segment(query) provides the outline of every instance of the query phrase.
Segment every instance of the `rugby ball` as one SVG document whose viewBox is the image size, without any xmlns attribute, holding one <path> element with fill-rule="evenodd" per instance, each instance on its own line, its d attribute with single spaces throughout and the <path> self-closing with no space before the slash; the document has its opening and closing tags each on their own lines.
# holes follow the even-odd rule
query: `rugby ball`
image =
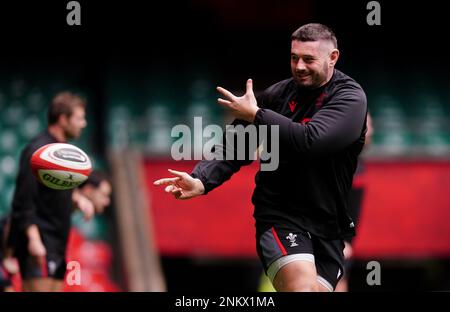
<svg viewBox="0 0 450 312">
<path fill-rule="evenodd" d="M 88 177 L 92 170 L 91 162 L 86 153 L 74 145 L 62 143 L 54 143 L 43 146 L 33 153 L 30 163 L 33 173 L 38 180 L 47 187 L 57 190 L 67 190 L 75 188 L 84 182 Z"/>
</svg>

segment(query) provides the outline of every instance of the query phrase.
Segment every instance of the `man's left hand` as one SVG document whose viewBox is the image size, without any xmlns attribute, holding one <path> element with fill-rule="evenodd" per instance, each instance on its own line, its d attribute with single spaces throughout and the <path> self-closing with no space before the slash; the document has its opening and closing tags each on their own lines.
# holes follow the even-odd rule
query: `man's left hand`
<svg viewBox="0 0 450 312">
<path fill-rule="evenodd" d="M 82 193 L 78 190 L 74 190 L 72 197 L 72 199 L 77 208 L 83 213 L 84 218 L 86 221 L 91 220 L 95 213 L 95 208 L 91 200 L 88 199 L 88 198 L 81 194 Z"/>
<path fill-rule="evenodd" d="M 234 116 L 238 119 L 244 120 L 249 122 L 253 122 L 256 114 L 259 108 L 253 91 L 253 84 L 251 79 L 247 79 L 246 92 L 243 96 L 239 97 L 236 96 L 227 90 L 221 87 L 217 87 L 217 91 L 223 95 L 226 99 L 219 98 L 218 103 L 228 108 Z"/>
</svg>

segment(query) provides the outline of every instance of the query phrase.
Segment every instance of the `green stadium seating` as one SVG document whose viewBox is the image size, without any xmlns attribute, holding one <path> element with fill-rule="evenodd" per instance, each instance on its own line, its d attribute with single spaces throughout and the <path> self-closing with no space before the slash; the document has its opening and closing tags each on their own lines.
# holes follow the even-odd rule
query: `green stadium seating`
<svg viewBox="0 0 450 312">
<path fill-rule="evenodd" d="M 83 235 L 85 237 L 89 240 L 107 240 L 108 231 L 107 222 L 104 216 L 100 215 L 97 215 L 89 221 L 85 221 L 81 212 L 78 211 L 72 215 L 72 223 Z"/>
</svg>

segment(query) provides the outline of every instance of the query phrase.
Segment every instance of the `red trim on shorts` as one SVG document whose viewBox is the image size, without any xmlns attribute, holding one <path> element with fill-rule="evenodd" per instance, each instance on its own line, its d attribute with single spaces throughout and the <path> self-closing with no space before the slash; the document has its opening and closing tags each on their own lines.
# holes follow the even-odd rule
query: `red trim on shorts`
<svg viewBox="0 0 450 312">
<path fill-rule="evenodd" d="M 275 231 L 274 227 L 271 228 L 272 232 L 272 233 L 278 245 L 281 250 L 283 255 L 287 255 L 287 253 L 284 247 L 279 239 L 279 238 L 276 232 Z"/>
<path fill-rule="evenodd" d="M 42 265 L 41 267 L 42 273 L 42 277 L 48 277 L 47 262 L 46 258 L 44 255 L 44 260 Z"/>
</svg>

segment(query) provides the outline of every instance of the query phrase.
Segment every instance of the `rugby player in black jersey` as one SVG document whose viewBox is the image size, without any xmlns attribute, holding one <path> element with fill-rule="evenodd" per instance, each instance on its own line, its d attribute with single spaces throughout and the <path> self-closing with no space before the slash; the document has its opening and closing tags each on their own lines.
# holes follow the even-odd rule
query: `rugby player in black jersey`
<svg viewBox="0 0 450 312">
<path fill-rule="evenodd" d="M 79 96 L 70 92 L 61 92 L 54 97 L 48 109 L 48 126 L 46 130 L 34 138 L 26 145 L 21 154 L 19 171 L 16 180 L 16 185 L 12 203 L 11 226 L 8 242 L 18 260 L 24 291 L 61 291 L 66 269 L 66 261 L 65 257 L 69 232 L 71 224 L 71 214 L 74 208 L 78 208 L 84 213 L 85 219 L 90 219 L 94 213 L 94 207 L 91 201 L 84 196 L 77 190 L 57 190 L 51 189 L 40 183 L 33 175 L 30 165 L 31 156 L 40 147 L 50 143 L 64 143 L 71 139 L 78 138 L 87 124 L 85 117 L 85 101 Z"/>
<path fill-rule="evenodd" d="M 355 225 L 348 212 L 348 198 L 358 158 L 364 144 L 366 128 L 367 102 L 364 91 L 356 81 L 335 68 L 339 55 L 336 37 L 327 26 L 315 23 L 302 26 L 291 35 L 291 62 L 292 78 L 276 83 L 257 96 L 254 95 L 252 79 L 247 80 L 246 94 L 239 97 L 220 87 L 216 88 L 223 98 L 218 99 L 218 103 L 228 108 L 236 119 L 233 125 L 279 126 L 279 165 L 275 171 L 258 171 L 255 179 L 256 185 L 252 199 L 256 229 L 257 251 L 268 276 L 277 291 L 333 291 L 344 272 L 343 238 L 354 235 Z M 160 179 L 154 182 L 155 185 L 166 185 L 165 191 L 174 195 L 178 199 L 186 199 L 206 194 L 226 181 L 244 165 L 251 163 L 251 159 L 238 160 L 226 159 L 200 160 L 191 174 L 170 170 L 174 177 Z M 215 151 L 219 154 L 229 148 L 224 135 L 224 146 L 216 146 Z"/>
</svg>

